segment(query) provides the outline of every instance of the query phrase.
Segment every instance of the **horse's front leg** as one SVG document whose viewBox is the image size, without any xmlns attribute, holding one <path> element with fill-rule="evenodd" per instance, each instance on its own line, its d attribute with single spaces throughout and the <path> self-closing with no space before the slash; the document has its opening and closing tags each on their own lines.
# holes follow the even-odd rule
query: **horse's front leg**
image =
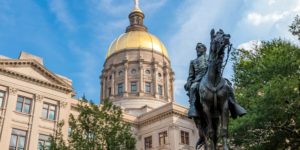
<svg viewBox="0 0 300 150">
<path fill-rule="evenodd" d="M 228 106 L 228 102 L 227 100 L 228 99 L 224 100 L 223 106 L 221 114 L 221 132 L 220 132 L 223 142 L 223 150 L 228 150 L 228 145 L 227 141 L 228 135 L 228 121 L 229 117 Z"/>
<path fill-rule="evenodd" d="M 207 148 L 208 141 L 208 137 L 211 141 L 212 140 L 213 132 L 212 125 L 212 121 L 211 114 L 209 108 L 210 104 L 209 106 L 209 102 L 205 101 L 204 103 L 203 101 L 203 112 L 204 112 L 206 116 L 207 125 L 206 136 L 205 134 L 206 138 L 205 136 L 206 140 L 205 149 Z"/>
</svg>

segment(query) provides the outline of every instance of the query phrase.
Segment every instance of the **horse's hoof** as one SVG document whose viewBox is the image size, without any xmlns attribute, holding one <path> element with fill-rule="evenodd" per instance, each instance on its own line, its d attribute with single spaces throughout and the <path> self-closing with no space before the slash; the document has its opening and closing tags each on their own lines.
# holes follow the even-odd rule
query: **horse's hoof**
<svg viewBox="0 0 300 150">
<path fill-rule="evenodd" d="M 229 150 L 227 145 L 224 145 L 223 148 L 223 150 Z"/>
<path fill-rule="evenodd" d="M 201 148 L 205 143 L 204 144 L 204 140 L 199 139 L 196 144 L 196 148 L 195 146 L 196 150 Z"/>
</svg>

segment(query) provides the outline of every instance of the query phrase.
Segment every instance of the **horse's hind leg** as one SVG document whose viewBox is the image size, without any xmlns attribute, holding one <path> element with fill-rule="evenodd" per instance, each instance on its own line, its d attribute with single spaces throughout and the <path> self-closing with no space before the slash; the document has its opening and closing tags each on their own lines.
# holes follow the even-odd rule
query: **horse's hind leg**
<svg viewBox="0 0 300 150">
<path fill-rule="evenodd" d="M 213 132 L 212 139 L 212 147 L 213 145 L 212 149 L 217 149 L 218 137 L 218 129 L 220 121 L 219 122 L 220 118 L 219 117 L 215 117 L 213 118 L 212 119 L 212 128 Z"/>
<path fill-rule="evenodd" d="M 226 99 L 225 102 L 224 102 L 222 111 L 221 116 L 221 129 L 220 133 L 223 141 L 223 150 L 228 150 L 228 145 L 227 141 L 228 133 L 228 122 L 229 116 L 228 107 L 228 103 Z"/>
</svg>

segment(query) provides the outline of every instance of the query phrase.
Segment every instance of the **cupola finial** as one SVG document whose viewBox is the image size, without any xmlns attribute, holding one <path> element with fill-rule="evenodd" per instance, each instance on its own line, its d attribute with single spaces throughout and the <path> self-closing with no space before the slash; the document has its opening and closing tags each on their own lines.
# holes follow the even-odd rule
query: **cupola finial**
<svg viewBox="0 0 300 150">
<path fill-rule="evenodd" d="M 129 15 L 130 25 L 126 28 L 126 32 L 133 31 L 146 31 L 147 33 L 147 29 L 143 24 L 144 15 L 143 13 L 139 7 L 139 0 L 134 0 L 134 3 L 135 5 L 133 9 Z"/>
</svg>

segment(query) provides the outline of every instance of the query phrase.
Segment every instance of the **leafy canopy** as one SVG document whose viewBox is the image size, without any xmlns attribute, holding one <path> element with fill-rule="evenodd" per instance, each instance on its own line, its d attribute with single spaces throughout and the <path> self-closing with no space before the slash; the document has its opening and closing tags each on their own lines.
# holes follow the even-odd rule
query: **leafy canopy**
<svg viewBox="0 0 300 150">
<path fill-rule="evenodd" d="M 77 109 L 79 112 L 79 116 L 70 115 L 69 124 L 71 131 L 69 134 L 68 144 L 65 143 L 61 144 L 61 138 L 56 139 L 52 143 L 53 147 L 51 148 L 54 150 L 60 150 L 64 148 L 72 150 L 128 150 L 134 150 L 136 141 L 131 132 L 131 128 L 129 124 L 123 122 L 122 117 L 122 112 L 121 108 L 117 107 L 107 100 L 106 100 L 99 106 L 87 101 L 83 97 L 83 102 L 77 105 Z"/>
<path fill-rule="evenodd" d="M 234 67 L 235 77 L 235 94 L 236 98 L 241 104 L 241 105 L 246 107 L 248 114 L 240 119 L 233 121 L 230 127 L 233 134 L 235 144 L 246 147 L 248 149 L 281 149 L 289 147 L 292 148 L 300 147 L 300 93 L 299 89 L 300 85 L 300 48 L 289 42 L 280 39 L 276 39 L 268 42 L 263 42 L 261 46 L 257 47 L 254 51 L 240 50 L 237 51 L 234 56 L 235 63 Z"/>
</svg>

